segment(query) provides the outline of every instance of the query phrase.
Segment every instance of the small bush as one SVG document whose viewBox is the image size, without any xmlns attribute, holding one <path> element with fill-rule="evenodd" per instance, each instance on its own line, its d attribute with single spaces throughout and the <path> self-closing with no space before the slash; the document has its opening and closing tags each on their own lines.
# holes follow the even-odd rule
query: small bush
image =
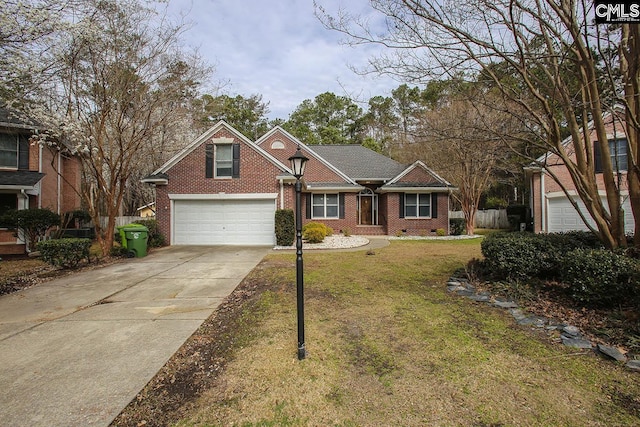
<svg viewBox="0 0 640 427">
<path fill-rule="evenodd" d="M 275 226 L 276 242 L 278 246 L 290 246 L 294 244 L 296 230 L 295 229 L 294 211 L 291 209 L 280 209 L 275 212 Z"/>
<path fill-rule="evenodd" d="M 65 238 L 44 241 L 37 244 L 37 248 L 40 252 L 43 260 L 48 263 L 55 266 L 65 268 L 72 268 L 77 266 L 79 262 L 85 259 L 90 262 L 90 251 L 91 239 Z"/>
<path fill-rule="evenodd" d="M 317 222 L 311 222 L 304 225 L 302 229 L 302 235 L 303 239 L 310 243 L 321 243 L 327 235 L 327 227 L 325 224 Z"/>
<path fill-rule="evenodd" d="M 133 223 L 140 224 L 148 228 L 148 237 L 147 246 L 154 248 L 165 246 L 166 242 L 165 238 L 159 230 L 158 223 L 157 219 L 146 219 L 142 220 L 138 220 Z"/>
<path fill-rule="evenodd" d="M 576 249 L 567 253 L 564 260 L 563 282 L 569 285 L 569 291 L 573 299 L 581 303 L 592 306 L 610 307 L 638 297 L 639 289 L 640 270 L 638 262 L 622 254 L 616 253 L 609 250 Z"/>
<path fill-rule="evenodd" d="M 350 228 L 348 227 L 346 227 L 341 230 L 344 237 L 350 237 L 352 234 L 352 232 Z"/>
<path fill-rule="evenodd" d="M 450 229 L 451 235 L 461 235 L 465 232 L 466 228 L 466 224 L 464 219 L 462 218 L 454 218 L 450 219 Z"/>
<path fill-rule="evenodd" d="M 446 235 L 446 231 L 442 228 L 440 228 L 436 230 L 436 235 L 439 236 L 444 236 Z"/>
</svg>

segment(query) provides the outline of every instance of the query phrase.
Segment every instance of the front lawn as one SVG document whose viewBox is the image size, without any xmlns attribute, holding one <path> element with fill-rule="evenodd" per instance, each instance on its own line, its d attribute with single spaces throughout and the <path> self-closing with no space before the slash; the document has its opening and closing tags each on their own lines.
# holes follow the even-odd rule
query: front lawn
<svg viewBox="0 0 640 427">
<path fill-rule="evenodd" d="M 455 241 L 393 241 L 389 247 L 375 251 L 305 253 L 306 338 L 309 355 L 305 361 L 296 360 L 295 255 L 271 254 L 251 273 L 216 314 L 209 319 L 113 424 L 118 425 L 165 425 L 178 422 L 178 426 L 397 426 L 451 425 L 478 426 L 603 426 L 640 424 L 640 375 L 590 353 L 579 352 L 552 342 L 548 337 L 518 325 L 506 311 L 446 293 L 446 278 L 473 258 L 481 256 L 478 239 Z"/>
</svg>

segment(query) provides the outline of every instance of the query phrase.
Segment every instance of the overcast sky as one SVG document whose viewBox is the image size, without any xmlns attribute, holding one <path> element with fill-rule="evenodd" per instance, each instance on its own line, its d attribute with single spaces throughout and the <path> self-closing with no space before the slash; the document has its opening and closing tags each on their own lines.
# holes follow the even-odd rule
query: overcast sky
<svg viewBox="0 0 640 427">
<path fill-rule="evenodd" d="M 374 46 L 349 47 L 341 44 L 342 34 L 325 29 L 315 16 L 313 0 L 169 0 L 169 14 L 177 16 L 182 12 L 193 26 L 183 35 L 186 45 L 198 48 L 202 57 L 216 68 L 214 80 L 228 83 L 223 88 L 224 94 L 249 96 L 253 94 L 261 94 L 264 101 L 269 103 L 269 118 L 287 119 L 290 113 L 303 101 L 328 91 L 341 96 L 349 96 L 365 102 L 374 95 L 388 96 L 391 90 L 401 84 L 386 77 L 360 76 L 352 71 L 349 66 L 364 67 L 374 50 Z M 367 0 L 316 0 L 328 11 L 336 12 L 340 6 L 356 14 L 370 13 L 371 9 Z"/>
</svg>

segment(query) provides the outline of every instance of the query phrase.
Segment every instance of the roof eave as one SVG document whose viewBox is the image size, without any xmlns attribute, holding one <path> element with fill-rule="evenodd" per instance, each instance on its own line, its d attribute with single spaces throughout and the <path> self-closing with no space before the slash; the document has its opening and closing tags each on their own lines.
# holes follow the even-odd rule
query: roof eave
<svg viewBox="0 0 640 427">
<path fill-rule="evenodd" d="M 376 192 L 381 193 L 407 192 L 422 193 L 432 193 L 436 192 L 447 193 L 458 190 L 458 188 L 453 186 L 439 186 L 431 187 L 427 186 L 423 187 L 409 186 L 398 186 L 388 187 L 384 186 L 379 188 Z"/>
</svg>

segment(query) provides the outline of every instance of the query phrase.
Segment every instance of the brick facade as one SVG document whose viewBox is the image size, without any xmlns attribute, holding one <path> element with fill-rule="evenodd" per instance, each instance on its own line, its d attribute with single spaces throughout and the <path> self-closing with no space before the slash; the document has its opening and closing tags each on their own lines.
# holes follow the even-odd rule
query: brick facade
<svg viewBox="0 0 640 427">
<path fill-rule="evenodd" d="M 300 145 L 303 154 L 309 158 L 303 179 L 302 216 L 304 224 L 312 221 L 324 223 L 336 232 L 348 230 L 351 234 L 370 235 L 383 235 L 390 234 L 431 235 L 441 228 L 448 234 L 448 192 L 443 192 L 443 183 L 424 168 L 414 167 L 395 184 L 416 183 L 425 186 L 438 184 L 439 188 L 432 189 L 438 197 L 438 218 L 428 219 L 399 218 L 399 199 L 403 192 L 379 191 L 385 182 L 362 184 L 357 183 L 313 152 L 313 148 L 306 146 L 278 127 L 254 143 L 246 139 L 226 124 L 222 123 L 215 126 L 155 173 L 166 174 L 167 178 L 156 185 L 156 216 L 161 232 L 167 237 L 172 236 L 172 195 L 219 195 L 224 196 L 246 194 L 276 194 L 276 204 L 278 208 L 295 209 L 295 179 L 288 173 L 289 159 Z M 240 144 L 239 178 L 205 178 L 206 145 L 221 142 L 220 138 L 226 138 L 226 143 Z M 325 194 L 339 194 L 344 203 L 341 209 L 344 213 L 344 218 L 312 218 L 307 209 L 307 202 L 312 193 Z M 358 193 L 367 187 L 375 192 L 378 203 L 378 223 L 374 225 L 359 225 Z M 426 193 L 429 189 L 421 188 L 419 192 Z"/>
<path fill-rule="evenodd" d="M 29 144 L 29 152 L 28 171 L 39 172 L 44 175 L 34 188 L 27 191 L 26 199 L 19 190 L 14 190 L 18 201 L 18 209 L 31 208 L 46 208 L 56 213 L 61 214 L 80 208 L 81 200 L 79 193 L 81 182 L 81 163 L 77 157 L 62 155 L 57 149 L 49 147 L 42 147 L 37 144 Z M 0 254 L 21 254 L 25 252 L 25 245 L 16 238 L 14 230 L 0 230 Z"/>
<path fill-rule="evenodd" d="M 544 170 L 540 169 L 533 170 L 529 177 L 529 185 L 531 190 L 530 201 L 530 207 L 533 220 L 533 230 L 537 233 L 543 232 L 543 216 L 548 215 L 546 212 L 546 203 L 549 197 L 557 196 L 563 193 L 563 186 L 570 192 L 575 194 L 576 188 L 569 172 L 563 162 L 557 155 L 549 153 L 544 161 L 545 165 Z M 617 120 L 613 121 L 612 116 L 608 116 L 605 123 L 607 135 L 612 139 L 624 133 L 624 124 Z M 605 191 L 603 173 L 596 173 L 596 183 L 602 194 Z M 627 185 L 626 172 L 620 172 L 620 187 L 623 192 L 627 190 Z M 565 147 L 571 158 L 574 162 L 576 157 L 573 151 L 573 145 L 569 141 Z M 598 137 L 593 129 L 589 133 L 589 137 L 593 144 L 597 144 Z M 594 147 L 589 147 L 592 152 Z"/>
</svg>

